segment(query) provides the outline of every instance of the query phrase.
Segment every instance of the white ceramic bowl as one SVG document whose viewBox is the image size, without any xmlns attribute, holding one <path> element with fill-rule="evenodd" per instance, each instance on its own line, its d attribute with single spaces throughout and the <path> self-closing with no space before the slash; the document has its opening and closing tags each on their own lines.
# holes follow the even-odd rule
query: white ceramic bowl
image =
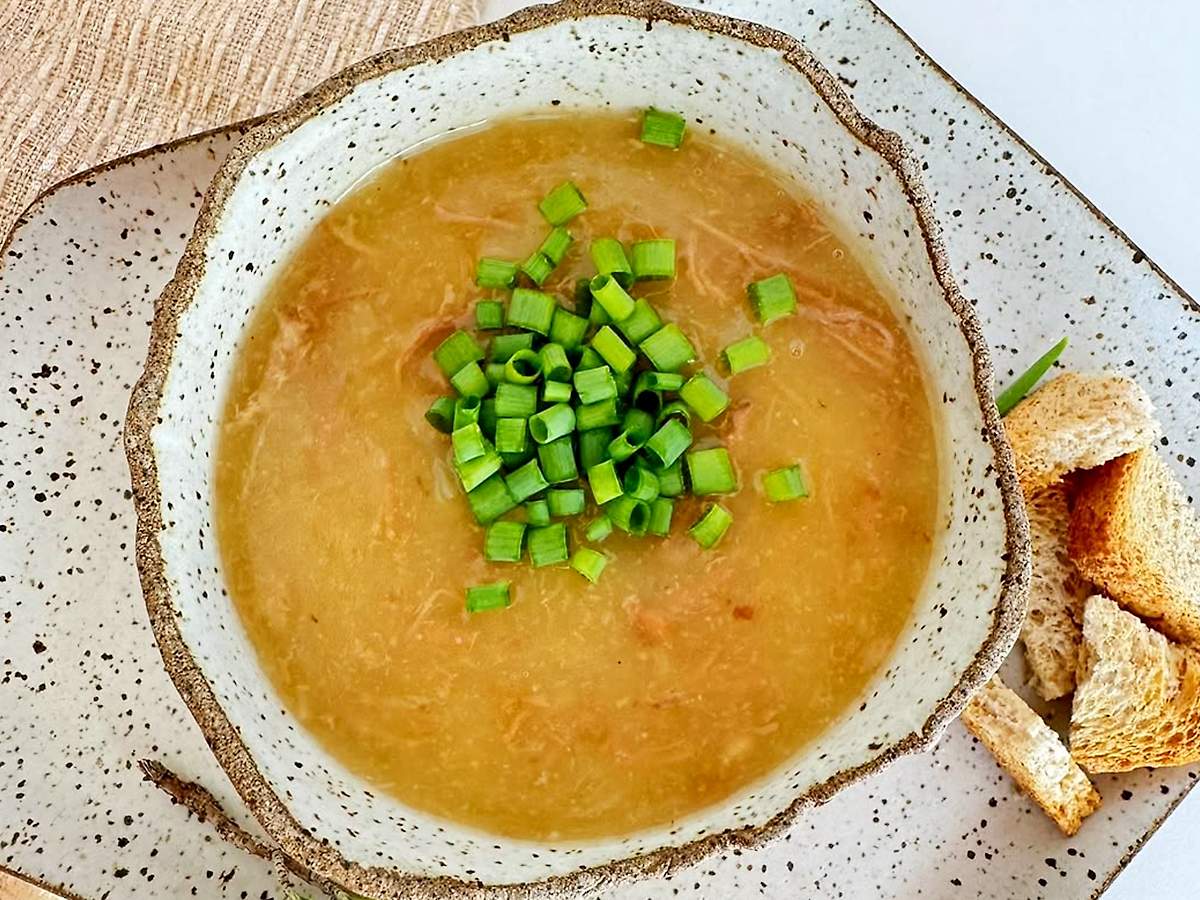
<svg viewBox="0 0 1200 900">
<path fill-rule="evenodd" d="M 251 811 L 287 856 L 322 880 L 371 897 L 582 894 L 603 878 L 643 875 L 685 862 L 727 845 L 758 842 L 781 830 L 800 811 L 903 754 L 929 747 L 1011 648 L 1023 614 L 1029 562 L 1027 530 L 1009 452 L 991 397 L 991 367 L 977 322 L 953 281 L 912 160 L 897 138 L 858 115 L 832 78 L 795 40 L 762 27 L 640 0 L 587 0 L 527 10 L 508 20 L 374 58 L 354 66 L 254 129 L 217 172 L 178 272 L 158 303 L 145 374 L 135 389 L 127 422 L 127 442 L 139 519 L 137 555 L 146 601 L 166 666 L 220 761 Z M 278 268 L 326 210 L 366 174 L 413 144 L 489 118 L 549 110 L 632 109 L 653 105 L 684 110 L 692 120 L 751 147 L 820 201 L 852 250 L 885 284 L 923 359 L 939 432 L 944 524 L 925 587 L 892 656 L 854 709 L 774 775 L 714 808 L 663 828 L 612 839 L 552 846 L 495 837 L 434 819 L 375 792 L 332 758 L 281 708 L 228 599 L 213 535 L 212 460 L 220 412 L 242 330 Z"/>
</svg>

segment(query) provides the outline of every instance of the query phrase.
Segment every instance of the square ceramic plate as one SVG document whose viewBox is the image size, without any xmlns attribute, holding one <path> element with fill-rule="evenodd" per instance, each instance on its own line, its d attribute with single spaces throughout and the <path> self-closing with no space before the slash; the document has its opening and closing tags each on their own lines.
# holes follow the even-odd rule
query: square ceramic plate
<svg viewBox="0 0 1200 900">
<path fill-rule="evenodd" d="M 4 251 L 0 282 L 0 348 L 6 391 L 0 404 L 0 624 L 0 865 L 88 898 L 271 897 L 277 893 L 270 865 L 235 849 L 139 778 L 137 760 L 151 757 L 210 788 L 240 822 L 249 824 L 164 671 L 152 639 L 132 560 L 133 517 L 120 435 L 130 387 L 141 368 L 153 300 L 172 272 L 208 178 L 240 132 L 231 128 L 113 162 L 56 188 L 28 211 Z M 1194 494 L 1200 486 L 1200 397 L 1189 369 L 1200 356 L 1200 309 L 1049 167 L 969 97 L 866 0 L 812 0 L 805 4 L 749 0 L 713 0 L 700 5 L 796 33 L 837 74 L 865 113 L 901 133 L 928 165 L 924 176 L 940 215 L 959 282 L 976 304 L 1003 379 L 1064 332 L 1075 340 L 1064 364 L 1086 370 L 1109 366 L 1138 378 L 1156 401 L 1171 441 L 1162 450 Z M 658 881 L 610 886 L 606 897 L 632 898 L 769 896 L 1082 897 L 1097 896 L 1194 783 L 1196 770 L 1161 770 L 1098 779 L 1106 803 L 1075 838 L 1065 839 L 1013 787 L 982 749 L 955 725 L 933 754 L 907 759 L 802 817 L 784 837 L 761 850 L 727 853 Z"/>
</svg>

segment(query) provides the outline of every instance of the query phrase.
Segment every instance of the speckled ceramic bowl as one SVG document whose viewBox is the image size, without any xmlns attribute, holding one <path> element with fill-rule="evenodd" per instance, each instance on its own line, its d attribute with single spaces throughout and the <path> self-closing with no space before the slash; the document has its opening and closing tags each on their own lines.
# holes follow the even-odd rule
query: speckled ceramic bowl
<svg viewBox="0 0 1200 900">
<path fill-rule="evenodd" d="M 639 0 L 599 0 L 530 9 L 509 20 L 359 63 L 252 131 L 216 174 L 183 261 L 157 306 L 149 355 L 127 419 L 127 442 L 139 519 L 137 554 L 145 596 L 165 664 L 215 753 L 252 812 L 284 852 L 319 878 L 367 896 L 397 898 L 499 894 L 534 896 L 587 891 L 601 880 L 649 874 L 726 846 L 764 841 L 803 809 L 904 754 L 930 747 L 976 688 L 998 667 L 1017 634 L 1028 575 L 1027 533 L 1008 449 L 991 398 L 991 364 L 975 318 L 954 284 L 912 160 L 896 137 L 861 117 L 826 71 L 794 40 L 762 27 Z M 718 806 L 664 828 L 614 839 L 554 846 L 497 838 L 428 817 L 374 791 L 327 755 L 277 702 L 225 592 L 213 535 L 212 456 L 219 415 L 242 329 L 277 269 L 329 206 L 374 168 L 414 144 L 492 117 L 557 109 L 636 108 L 652 104 L 686 111 L 694 124 L 746 143 L 822 202 L 849 245 L 888 288 L 923 357 L 940 433 L 944 524 L 928 580 L 896 649 L 857 707 L 777 773 Z"/>
</svg>

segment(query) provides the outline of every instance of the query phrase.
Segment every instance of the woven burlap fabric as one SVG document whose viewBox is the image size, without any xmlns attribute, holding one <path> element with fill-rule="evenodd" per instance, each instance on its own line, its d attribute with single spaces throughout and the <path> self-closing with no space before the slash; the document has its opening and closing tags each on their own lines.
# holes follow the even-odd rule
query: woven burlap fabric
<svg viewBox="0 0 1200 900">
<path fill-rule="evenodd" d="M 45 188 L 71 174 L 123 154 L 275 109 L 352 61 L 388 48 L 416 42 L 475 22 L 479 0 L 0 0 L 0 240 L 30 201 Z"/>
</svg>

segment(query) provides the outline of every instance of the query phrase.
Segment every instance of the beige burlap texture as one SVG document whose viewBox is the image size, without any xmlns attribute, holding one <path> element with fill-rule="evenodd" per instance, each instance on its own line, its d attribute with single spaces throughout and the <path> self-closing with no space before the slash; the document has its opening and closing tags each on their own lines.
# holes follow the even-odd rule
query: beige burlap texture
<svg viewBox="0 0 1200 900">
<path fill-rule="evenodd" d="M 474 23 L 480 0 L 5 0 L 0 3 L 0 240 L 37 193 L 71 174 L 123 154 L 275 109 L 356 59 Z"/>
</svg>

